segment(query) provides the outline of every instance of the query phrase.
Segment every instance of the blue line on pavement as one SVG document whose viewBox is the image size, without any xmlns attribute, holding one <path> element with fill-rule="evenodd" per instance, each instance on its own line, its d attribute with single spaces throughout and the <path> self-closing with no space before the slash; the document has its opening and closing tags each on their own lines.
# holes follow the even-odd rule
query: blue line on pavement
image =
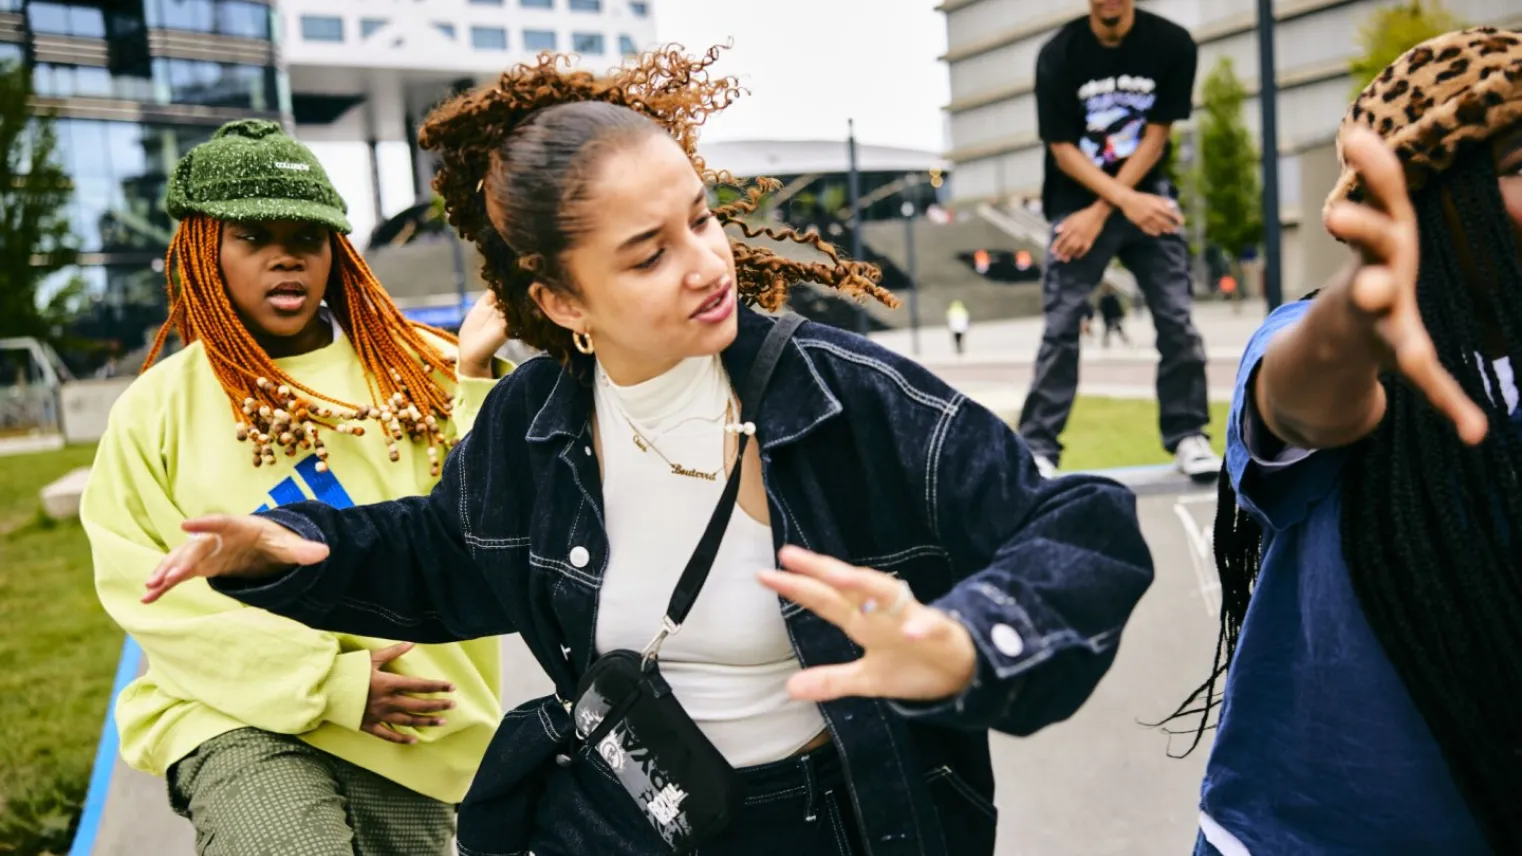
<svg viewBox="0 0 1522 856">
<path fill-rule="evenodd" d="M 119 745 L 114 713 L 115 704 L 120 693 L 138 674 L 141 658 L 141 650 L 129 635 L 124 641 L 93 766 L 81 819 L 68 856 L 91 856 L 96 840 L 116 763 Z"/>
</svg>

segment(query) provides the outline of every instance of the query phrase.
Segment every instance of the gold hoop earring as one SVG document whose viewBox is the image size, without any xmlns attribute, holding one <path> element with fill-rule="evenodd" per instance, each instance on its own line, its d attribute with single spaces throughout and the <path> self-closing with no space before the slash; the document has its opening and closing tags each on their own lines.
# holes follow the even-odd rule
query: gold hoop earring
<svg viewBox="0 0 1522 856">
<path fill-rule="evenodd" d="M 577 351 L 585 355 L 592 355 L 595 351 L 593 340 L 590 332 L 574 332 L 573 330 L 572 335 L 573 344 Z"/>
</svg>

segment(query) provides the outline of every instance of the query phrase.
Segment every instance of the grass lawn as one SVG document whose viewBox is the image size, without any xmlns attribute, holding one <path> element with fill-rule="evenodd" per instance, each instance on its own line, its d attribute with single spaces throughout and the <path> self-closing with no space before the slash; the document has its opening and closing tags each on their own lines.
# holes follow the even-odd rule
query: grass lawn
<svg viewBox="0 0 1522 856">
<path fill-rule="evenodd" d="M 1064 448 L 1061 463 L 1062 470 L 1069 471 L 1167 463 L 1173 458 L 1162 448 L 1158 426 L 1159 407 L 1155 401 L 1088 397 L 1079 397 L 1076 401 L 1067 427 L 1060 440 Z M 1217 453 L 1223 455 L 1228 405 L 1223 402 L 1211 404 L 1211 423 L 1208 429 Z"/>
<path fill-rule="evenodd" d="M 90 464 L 94 448 L 85 446 L 29 455 L 0 457 L 0 627 L 0 722 L 8 723 L 10 738 L 0 743 L 0 853 L 41 854 L 66 852 L 76 817 L 85 795 L 98 736 L 103 720 L 123 635 L 99 607 L 95 594 L 87 539 L 77 522 L 52 524 L 39 517 L 39 488 L 75 468 Z"/>
</svg>

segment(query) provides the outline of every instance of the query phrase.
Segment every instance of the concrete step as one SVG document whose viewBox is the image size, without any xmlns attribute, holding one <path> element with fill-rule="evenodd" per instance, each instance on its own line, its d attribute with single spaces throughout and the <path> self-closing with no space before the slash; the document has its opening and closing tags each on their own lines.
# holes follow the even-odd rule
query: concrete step
<svg viewBox="0 0 1522 856">
<path fill-rule="evenodd" d="M 78 517 L 81 497 L 89 478 L 90 467 L 81 467 L 70 472 L 46 486 L 39 492 L 44 514 L 51 519 L 60 521 Z"/>
</svg>

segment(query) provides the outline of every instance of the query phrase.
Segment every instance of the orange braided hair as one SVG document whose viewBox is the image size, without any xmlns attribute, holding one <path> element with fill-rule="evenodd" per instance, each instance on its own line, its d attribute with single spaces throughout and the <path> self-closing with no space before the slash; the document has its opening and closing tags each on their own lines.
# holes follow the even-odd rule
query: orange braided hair
<svg viewBox="0 0 1522 856">
<path fill-rule="evenodd" d="M 427 444 L 433 476 L 440 474 L 439 451 L 452 445 L 444 430 L 451 411 L 451 397 L 435 370 L 455 363 L 419 333 L 425 329 L 453 345 L 458 339 L 444 331 L 410 322 L 393 303 L 345 235 L 331 234 L 334 261 L 326 303 L 363 364 L 371 395 L 371 405 L 355 405 L 314 391 L 283 371 L 250 334 L 227 295 L 220 268 L 221 222 L 200 213 L 182 219 L 166 255 L 166 287 L 170 309 L 144 363 L 143 372 L 155 363 L 172 328 L 186 346 L 199 340 L 236 416 L 238 440 L 254 440 L 253 465 L 274 464 L 277 445 L 292 457 L 301 449 L 316 449 L 319 471 L 326 470 L 327 453 L 318 428 L 363 436 L 362 420 L 375 420 L 387 435 L 390 460 L 400 460 L 397 445 L 404 437 Z"/>
</svg>

